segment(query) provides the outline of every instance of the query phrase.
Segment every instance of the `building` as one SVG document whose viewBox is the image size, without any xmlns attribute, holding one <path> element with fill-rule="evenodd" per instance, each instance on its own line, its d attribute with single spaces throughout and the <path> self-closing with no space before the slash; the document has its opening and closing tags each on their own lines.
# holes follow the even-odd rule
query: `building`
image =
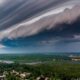
<svg viewBox="0 0 80 80">
<path fill-rule="evenodd" d="M 71 60 L 74 61 L 80 61 L 80 56 L 70 56 Z"/>
<path fill-rule="evenodd" d="M 5 75 L 1 75 L 0 78 L 0 80 L 5 80 L 6 78 L 6 76 Z"/>
</svg>

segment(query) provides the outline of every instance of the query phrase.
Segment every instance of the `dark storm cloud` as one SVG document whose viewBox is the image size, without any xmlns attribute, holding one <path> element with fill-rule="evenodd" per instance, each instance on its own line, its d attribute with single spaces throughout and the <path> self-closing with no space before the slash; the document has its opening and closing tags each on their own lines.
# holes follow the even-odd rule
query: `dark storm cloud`
<svg viewBox="0 0 80 80">
<path fill-rule="evenodd" d="M 6 46 L 13 47 L 30 46 L 30 45 L 34 46 L 35 45 L 36 47 L 36 42 L 38 43 L 51 44 L 55 42 L 57 40 L 53 41 L 56 35 L 58 37 L 58 41 L 60 38 L 62 42 L 63 41 L 65 40 L 62 40 L 62 37 L 73 38 L 78 38 L 79 36 L 80 31 L 77 30 L 80 30 L 78 21 L 75 21 L 80 14 L 80 6 L 78 6 L 72 7 L 75 5 L 80 5 L 80 0 L 6 0 L 8 1 L 4 0 L 7 1 L 1 5 L 0 8 L 0 40 L 1 44 L 8 45 Z M 78 27 L 74 27 L 77 26 L 78 24 Z M 55 25 L 58 24 L 58 26 Z M 57 44 L 58 43 L 54 44 L 57 45 Z M 0 46 L 3 47 L 3 45 Z M 65 25 L 64 23 L 65 21 Z M 65 32 L 65 36 L 64 34 Z"/>
<path fill-rule="evenodd" d="M 64 44 L 68 45 L 73 43 L 80 42 L 80 18 L 77 19 L 77 20 L 72 23 L 64 23 L 57 25 L 53 28 L 52 28 L 49 30 L 44 30 L 37 34 L 31 36 L 18 38 L 12 39 L 5 39 L 1 41 L 1 43 L 8 46 L 9 47 L 24 47 L 28 46 L 26 47 L 33 46 L 39 46 L 37 47 L 42 46 L 55 46 L 60 47 L 60 45 L 66 45 Z"/>
<path fill-rule="evenodd" d="M 0 32 L 0 39 L 2 39 L 6 37 L 7 38 L 12 39 L 22 37 L 26 37 L 34 35 L 39 33 L 45 30 L 55 29 L 56 26 L 55 25 L 59 24 L 63 24 L 64 22 L 67 23 L 71 23 L 75 21 L 80 15 L 80 5 L 76 5 L 78 6 L 75 6 L 70 9 L 66 9 L 65 7 L 57 9 L 58 10 L 54 10 L 42 15 L 35 18 L 31 20 L 20 23 L 11 27 L 11 28 L 4 30 Z M 58 26 L 60 27 L 58 29 L 62 30 L 60 29 L 64 28 L 64 26 L 62 27 Z"/>
<path fill-rule="evenodd" d="M 67 1 L 65 0 L 7 0 L 5 4 L 3 4 L 3 5 L 0 10 L 1 10 L 0 13 L 0 30 L 7 28 L 11 26 L 24 20 L 34 16 L 35 15 L 39 13 L 39 14 L 43 11 L 44 13 L 44 11 L 53 7 L 54 10 L 54 7 L 64 3 L 65 2 Z M 66 0 L 69 1 L 71 0 Z"/>
</svg>

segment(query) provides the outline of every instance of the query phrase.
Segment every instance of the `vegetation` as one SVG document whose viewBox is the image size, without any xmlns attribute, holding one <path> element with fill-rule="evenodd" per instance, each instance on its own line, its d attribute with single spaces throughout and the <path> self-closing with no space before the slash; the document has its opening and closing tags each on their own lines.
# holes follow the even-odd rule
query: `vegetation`
<svg viewBox="0 0 80 80">
<path fill-rule="evenodd" d="M 22 73 L 27 72 L 25 73 L 30 73 L 32 74 L 28 77 L 25 78 L 29 78 L 29 80 L 33 79 L 31 80 L 36 80 L 37 77 L 41 75 L 44 75 L 46 77 L 51 78 L 49 79 L 54 80 L 56 77 L 56 79 L 65 80 L 77 79 L 80 78 L 80 64 L 77 64 L 65 62 L 66 63 L 58 62 L 50 62 L 52 63 L 48 62 L 50 63 L 46 63 L 33 65 L 18 64 L 14 63 L 16 64 L 5 64 L 1 63 L 0 66 L 0 73 L 4 73 L 5 70 L 8 74 L 7 77 L 8 80 L 19 80 L 20 79 L 19 76 L 14 75 L 10 74 L 12 71 L 13 70 L 18 71 L 16 72 Z"/>
<path fill-rule="evenodd" d="M 67 56 L 65 55 L 61 56 L 63 55 L 59 55 L 45 54 L 4 54 L 0 55 L 0 60 L 8 60 L 18 62 L 22 63 L 20 62 L 24 63 L 22 62 L 38 62 L 43 61 L 41 62 L 46 61 L 51 61 L 55 59 L 58 60 L 69 60 L 71 59 Z"/>
<path fill-rule="evenodd" d="M 80 62 L 78 61 L 71 61 L 71 59 L 67 56 L 47 55 L 35 55 L 29 56 L 31 55 L 25 55 L 27 56 L 24 55 L 20 56 L 22 55 L 17 56 L 19 55 L 12 56 L 8 55 L 6 57 L 7 60 L 12 60 L 16 61 L 13 63 L 6 63 L 0 62 L 0 74 L 2 74 L 6 75 L 6 79 L 9 80 L 27 80 L 25 79 L 32 80 L 37 80 L 38 77 L 44 76 L 44 77 L 49 79 L 46 80 L 79 80 L 80 78 Z M 35 62 L 36 64 L 26 64 L 28 61 L 32 63 L 32 62 L 34 63 L 34 61 L 38 61 L 40 62 L 41 60 L 41 63 L 37 63 Z M 3 60 L 5 60 L 5 55 L 3 58 L 3 56 L 1 57 L 0 55 L 0 59 Z M 22 61 L 22 58 L 24 60 Z M 21 63 L 23 62 L 24 62 L 25 63 Z"/>
</svg>

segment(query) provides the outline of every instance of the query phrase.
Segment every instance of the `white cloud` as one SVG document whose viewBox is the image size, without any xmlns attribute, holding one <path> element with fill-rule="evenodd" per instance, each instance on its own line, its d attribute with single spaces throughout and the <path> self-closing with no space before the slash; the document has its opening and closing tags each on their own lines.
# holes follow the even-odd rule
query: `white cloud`
<svg viewBox="0 0 80 80">
<path fill-rule="evenodd" d="M 1 44 L 0 45 L 0 49 L 6 48 L 7 47 Z"/>
</svg>

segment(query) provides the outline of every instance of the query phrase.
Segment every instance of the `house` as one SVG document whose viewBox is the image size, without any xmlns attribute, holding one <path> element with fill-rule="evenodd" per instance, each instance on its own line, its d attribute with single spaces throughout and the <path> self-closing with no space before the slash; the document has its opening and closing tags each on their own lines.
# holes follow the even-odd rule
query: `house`
<svg viewBox="0 0 80 80">
<path fill-rule="evenodd" d="M 72 57 L 72 61 L 80 61 L 80 57 Z"/>
<path fill-rule="evenodd" d="M 22 79 L 23 79 L 30 76 L 31 74 L 32 73 L 23 72 L 25 73 L 21 73 L 20 76 Z"/>
<path fill-rule="evenodd" d="M 74 61 L 80 61 L 80 56 L 70 56 L 71 60 Z"/>
<path fill-rule="evenodd" d="M 39 78 L 38 76 L 36 80 L 49 80 L 49 78 L 48 77 L 44 77 L 42 74 Z"/>
<path fill-rule="evenodd" d="M 0 78 L 0 80 L 5 80 L 6 79 L 6 75 L 1 75 Z"/>
</svg>

